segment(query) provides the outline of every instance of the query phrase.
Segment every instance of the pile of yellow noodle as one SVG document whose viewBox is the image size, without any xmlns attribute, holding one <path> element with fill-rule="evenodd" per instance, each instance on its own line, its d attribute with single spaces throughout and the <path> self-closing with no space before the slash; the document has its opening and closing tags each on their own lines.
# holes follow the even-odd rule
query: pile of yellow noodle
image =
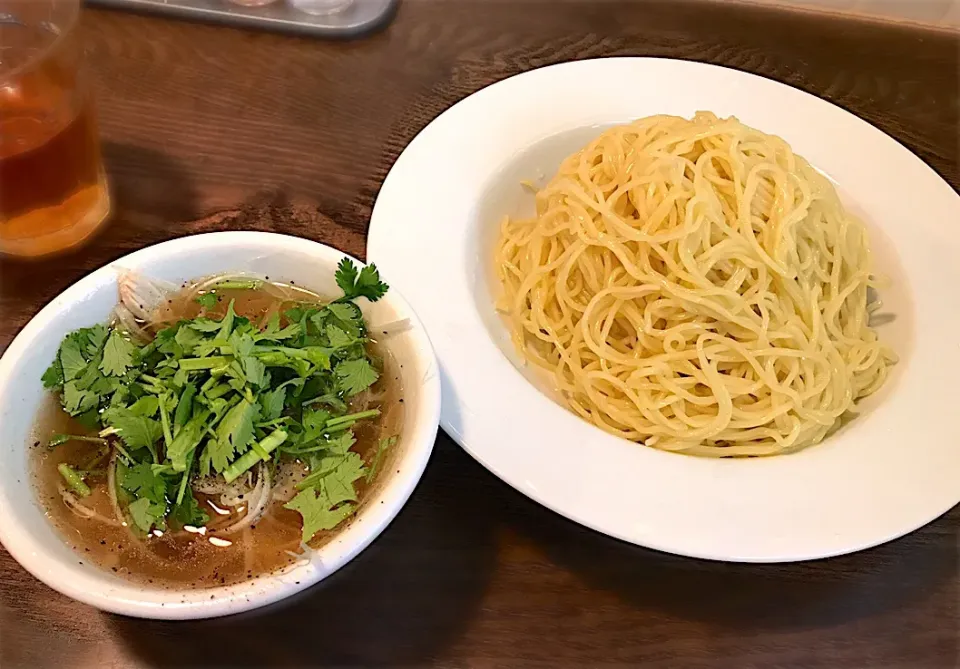
<svg viewBox="0 0 960 669">
<path fill-rule="evenodd" d="M 832 185 L 781 139 L 744 126 L 737 120 L 700 112 L 692 120 L 660 115 L 609 130 L 563 162 L 553 180 L 536 194 L 537 214 L 533 219 L 504 221 L 496 249 L 496 267 L 503 291 L 497 306 L 510 321 L 516 343 L 525 358 L 546 370 L 573 411 L 608 432 L 661 449 L 708 456 L 773 455 L 821 442 L 854 403 L 882 386 L 894 357 L 869 326 L 870 251 L 865 227 L 844 210 Z"/>
</svg>

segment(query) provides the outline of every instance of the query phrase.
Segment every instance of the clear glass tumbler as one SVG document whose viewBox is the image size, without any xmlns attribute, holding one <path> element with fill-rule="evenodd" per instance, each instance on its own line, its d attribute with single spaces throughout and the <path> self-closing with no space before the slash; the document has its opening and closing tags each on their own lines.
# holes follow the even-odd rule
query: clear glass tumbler
<svg viewBox="0 0 960 669">
<path fill-rule="evenodd" d="M 0 254 L 29 257 L 44 255 L 71 248 L 89 237 L 106 219 L 110 210 L 110 196 L 101 160 L 100 145 L 91 91 L 83 69 L 83 51 L 78 32 L 80 0 L 0 0 Z"/>
</svg>

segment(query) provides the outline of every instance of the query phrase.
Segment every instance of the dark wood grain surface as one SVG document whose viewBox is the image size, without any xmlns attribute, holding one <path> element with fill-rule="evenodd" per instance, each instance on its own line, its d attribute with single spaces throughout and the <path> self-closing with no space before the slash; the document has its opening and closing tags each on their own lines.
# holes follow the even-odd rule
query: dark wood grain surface
<svg viewBox="0 0 960 669">
<path fill-rule="evenodd" d="M 701 60 L 758 73 L 818 94 L 870 121 L 907 145 L 958 189 L 958 94 L 960 43 L 956 34 L 695 1 L 575 2 L 406 0 L 391 27 L 362 41 L 329 43 L 93 10 L 85 16 L 90 61 L 96 79 L 106 158 L 116 197 L 116 219 L 89 247 L 61 258 L 35 264 L 0 263 L 0 345 L 2 349 L 41 306 L 78 278 L 114 258 L 154 242 L 202 231 L 249 227 L 298 234 L 362 256 L 370 209 L 389 166 L 414 135 L 450 104 L 496 80 L 538 66 L 576 58 L 637 54 Z M 674 557 L 612 541 L 554 516 L 505 486 L 441 435 L 428 471 L 410 503 L 387 532 L 349 567 L 296 599 L 253 614 L 199 623 L 153 623 L 99 613 L 45 588 L 0 549 L 0 667 L 252 666 L 625 667 L 857 667 L 950 668 L 960 666 L 960 508 L 894 543 L 846 557 L 794 565 L 730 565 Z"/>
</svg>

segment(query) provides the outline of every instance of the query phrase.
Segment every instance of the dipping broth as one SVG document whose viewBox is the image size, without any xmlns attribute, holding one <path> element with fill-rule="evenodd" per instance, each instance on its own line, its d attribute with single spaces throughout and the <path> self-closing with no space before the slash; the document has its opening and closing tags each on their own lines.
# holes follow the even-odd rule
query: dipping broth
<svg viewBox="0 0 960 669">
<path fill-rule="evenodd" d="M 220 475 L 191 479 L 190 488 L 198 506 L 210 519 L 203 525 L 178 526 L 172 521 L 146 532 L 136 526 L 124 506 L 122 487 L 116 506 L 109 495 L 110 468 L 123 441 L 113 434 L 95 443 L 73 439 L 52 447 L 47 445 L 53 435 L 66 434 L 99 439 L 100 426 L 90 427 L 67 414 L 53 394 L 38 418 L 31 456 L 38 495 L 49 517 L 84 559 L 137 581 L 169 587 L 208 587 L 231 584 L 277 570 L 301 558 L 303 519 L 298 511 L 284 507 L 298 492 L 295 486 L 310 474 L 310 455 L 292 456 L 279 451 L 259 469 L 251 468 L 228 485 Z M 250 288 L 229 288 L 198 291 L 198 281 L 169 296 L 150 321 L 136 320 L 148 338 L 181 321 L 199 318 L 221 322 L 231 303 L 236 316 L 246 318 L 260 332 L 276 317 L 282 329 L 291 325 L 289 310 L 322 306 L 327 300 L 295 286 L 266 283 Z M 372 468 L 385 471 L 390 449 L 384 450 L 384 440 L 401 432 L 403 408 L 398 370 L 386 347 L 373 341 L 371 332 L 365 347 L 380 375 L 373 385 L 344 401 L 346 414 L 378 409 L 378 416 L 357 421 L 351 428 L 356 441 L 348 449 L 360 456 L 368 474 Z M 307 542 L 311 548 L 319 547 L 352 521 L 353 515 L 361 508 L 376 477 L 362 476 L 354 482 L 355 500 L 352 513 L 332 529 L 321 529 Z M 67 483 L 59 468 L 64 463 L 82 476 L 90 494 L 82 496 Z M 264 508 L 253 522 L 243 524 L 255 503 Z M 197 302 L 198 294 L 212 294 L 205 306 Z M 259 499 L 268 484 L 269 500 Z"/>
</svg>

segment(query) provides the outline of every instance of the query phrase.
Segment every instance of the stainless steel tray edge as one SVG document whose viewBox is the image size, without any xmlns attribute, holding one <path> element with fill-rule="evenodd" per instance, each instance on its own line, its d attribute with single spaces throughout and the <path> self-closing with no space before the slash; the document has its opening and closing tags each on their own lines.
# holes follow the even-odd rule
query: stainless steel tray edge
<svg viewBox="0 0 960 669">
<path fill-rule="evenodd" d="M 278 4 L 255 8 L 231 6 L 221 0 L 84 0 L 90 6 L 149 13 L 231 26 L 330 38 L 352 39 L 363 36 L 385 26 L 394 16 L 399 0 L 357 0 L 344 11 L 328 15 L 315 16 Z"/>
</svg>

